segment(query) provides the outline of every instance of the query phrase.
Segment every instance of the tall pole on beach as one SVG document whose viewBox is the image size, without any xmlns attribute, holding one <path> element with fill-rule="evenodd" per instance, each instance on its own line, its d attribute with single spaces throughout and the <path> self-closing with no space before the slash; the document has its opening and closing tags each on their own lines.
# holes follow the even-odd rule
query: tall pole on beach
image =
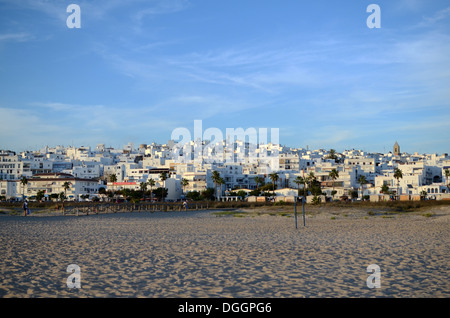
<svg viewBox="0 0 450 318">
<path fill-rule="evenodd" d="M 302 201 L 303 217 L 303 221 L 305 227 L 305 209 L 306 193 L 306 180 L 304 174 L 304 169 L 302 169 L 303 175 L 304 184 L 303 193 Z"/>
<path fill-rule="evenodd" d="M 295 219 L 295 226 L 296 230 L 298 228 L 297 223 L 297 201 L 299 197 L 295 196 L 295 202 L 294 207 L 295 207 L 294 211 Z M 303 225 L 306 226 L 305 221 L 305 201 L 304 197 L 302 197 L 302 201 L 303 217 Z"/>
<path fill-rule="evenodd" d="M 303 222 L 304 226 L 306 226 L 305 223 L 305 199 L 306 198 L 302 197 L 302 201 L 303 215 Z"/>
<path fill-rule="evenodd" d="M 297 230 L 297 201 L 298 197 L 297 196 L 293 197 L 295 198 L 295 227 Z"/>
</svg>

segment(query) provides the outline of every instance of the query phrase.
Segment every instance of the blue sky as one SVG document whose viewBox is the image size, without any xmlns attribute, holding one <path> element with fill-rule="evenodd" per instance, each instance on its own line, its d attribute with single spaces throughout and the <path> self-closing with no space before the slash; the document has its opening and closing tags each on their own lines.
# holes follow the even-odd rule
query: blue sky
<svg viewBox="0 0 450 318">
<path fill-rule="evenodd" d="M 403 151 L 425 153 L 450 153 L 450 2 L 444 1 L 406 0 L 372 1 L 228 0 L 69 0 L 0 0 L 0 148 L 19 151 L 57 145 L 94 146 L 104 142 L 107 146 L 120 147 L 131 141 L 135 144 L 167 141 L 176 127 L 187 127 L 192 133 L 195 119 L 203 120 L 203 129 L 217 127 L 225 133 L 225 128 L 280 128 L 280 143 L 291 146 L 342 150 L 355 148 L 373 152 L 388 152 L 397 140 Z M 73 2 L 81 7 L 81 29 L 70 29 L 66 26 L 67 6 Z M 373 2 L 381 7 L 381 29 L 368 29 L 366 7 Z"/>
</svg>

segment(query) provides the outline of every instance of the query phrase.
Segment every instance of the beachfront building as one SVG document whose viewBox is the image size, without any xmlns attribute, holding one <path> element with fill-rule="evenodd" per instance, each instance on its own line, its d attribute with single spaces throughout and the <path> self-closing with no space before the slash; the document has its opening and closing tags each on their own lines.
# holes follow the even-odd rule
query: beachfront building
<svg viewBox="0 0 450 318">
<path fill-rule="evenodd" d="M 70 174 L 78 178 L 89 179 L 98 179 L 100 178 L 102 174 L 102 169 L 101 171 L 102 166 L 100 163 L 96 162 L 84 162 L 79 165 L 74 166 L 73 165 L 71 169 L 65 169 L 61 171 L 64 173 Z"/>
<path fill-rule="evenodd" d="M 303 172 L 298 174 L 298 176 L 305 178 L 309 176 L 312 172 L 320 184 L 323 192 L 329 197 L 339 198 L 340 197 L 359 187 L 357 180 L 358 172 L 357 167 L 350 165 L 337 164 L 333 162 L 328 161 L 326 162 L 322 162 L 307 169 Z M 338 176 L 334 181 L 329 173 L 334 169 L 338 171 Z M 336 191 L 336 193 L 333 197 L 332 190 Z"/>
<path fill-rule="evenodd" d="M 423 162 L 414 162 L 409 164 L 398 165 L 398 167 L 402 172 L 402 177 L 398 181 L 394 176 L 394 170 L 386 171 L 375 177 L 375 188 L 380 192 L 383 185 L 387 185 L 392 193 L 397 193 L 397 187 L 398 189 L 398 194 L 410 194 L 419 195 L 422 190 L 422 186 L 431 185 L 442 181 L 441 170 L 434 167 L 425 166 Z"/>
<path fill-rule="evenodd" d="M 99 183 L 97 179 L 89 179 L 77 178 L 69 174 L 61 173 L 46 173 L 42 174 L 37 174 L 30 178 L 24 188 L 25 197 L 29 199 L 33 199 L 37 196 L 39 192 L 43 193 L 46 199 L 55 198 L 61 193 L 64 193 L 67 199 L 71 201 L 79 201 L 84 196 L 94 196 L 98 193 Z M 69 187 L 66 190 L 65 186 L 66 182 Z M 20 181 L 17 181 L 19 187 Z M 21 194 L 17 194 L 16 196 L 21 196 Z"/>
<path fill-rule="evenodd" d="M 162 168 L 156 168 L 154 169 L 132 169 L 132 173 L 130 177 L 123 181 L 111 182 L 112 181 L 107 182 L 107 190 L 115 192 L 125 189 L 133 190 L 137 191 L 141 191 L 141 183 L 147 183 L 151 179 L 155 180 L 155 184 L 152 188 L 154 190 L 158 188 L 163 188 L 167 189 L 168 193 L 165 199 L 167 201 L 178 201 L 181 197 L 182 191 L 181 184 L 181 180 L 177 178 L 172 178 L 172 175 L 168 169 Z M 161 177 L 161 173 L 163 172 L 167 173 L 167 179 L 162 181 Z M 150 190 L 150 186 L 147 185 L 147 190 Z"/>
<path fill-rule="evenodd" d="M 83 146 L 79 147 L 67 147 L 66 150 L 66 157 L 72 160 L 85 160 L 90 157 L 92 156 L 91 148 L 90 147 L 86 147 Z"/>
<path fill-rule="evenodd" d="M 424 191 L 427 193 L 427 197 L 430 199 L 439 199 L 443 194 L 447 194 L 450 193 L 450 189 L 448 188 L 446 184 L 440 183 L 436 184 L 426 185 L 419 188 L 419 193 L 423 193 L 421 192 Z M 449 196 L 445 196 L 446 198 Z"/>
<path fill-rule="evenodd" d="M 32 175 L 39 174 L 47 173 L 51 173 L 53 169 L 53 161 L 49 160 L 45 155 L 39 154 L 34 154 L 33 158 L 29 160 L 25 159 L 24 158 L 23 163 L 28 162 L 32 173 Z"/>
<path fill-rule="evenodd" d="M 296 170 L 298 171 L 303 169 L 306 168 L 306 161 L 302 159 L 300 159 L 299 155 L 296 153 L 290 153 L 284 154 L 286 153 L 281 153 L 279 159 L 279 169 L 280 171 L 287 170 Z"/>
<path fill-rule="evenodd" d="M 119 181 L 124 181 L 125 169 L 124 165 L 120 164 L 116 164 L 112 165 L 104 165 L 103 168 L 103 174 L 102 178 L 108 181 L 109 181 L 111 176 L 114 175 L 116 176 L 116 180 Z"/>
<path fill-rule="evenodd" d="M 0 180 L 14 180 L 19 179 L 23 176 L 30 177 L 32 174 L 28 164 L 22 161 L 21 157 L 14 152 L 6 150 L 0 150 Z"/>
<path fill-rule="evenodd" d="M 182 193 L 181 180 L 186 178 L 190 184 L 184 187 L 184 192 L 204 190 L 215 187 L 211 177 L 212 171 L 218 171 L 226 183 L 221 187 L 221 193 L 239 188 L 251 190 L 256 189 L 255 177 L 259 176 L 270 182 L 269 174 L 276 171 L 279 176 L 277 183 L 278 190 L 299 188 L 294 181 L 297 176 L 307 176 L 312 171 L 320 183 L 324 193 L 329 197 L 333 189 L 338 192 L 335 197 L 364 188 L 364 194 L 379 194 L 383 184 L 387 184 L 392 192 L 397 192 L 397 180 L 392 176 L 396 168 L 402 169 L 403 177 L 398 182 L 400 194 L 418 194 L 424 190 L 438 193 L 445 191 L 448 181 L 445 175 L 445 169 L 450 169 L 450 159 L 448 154 L 415 154 L 401 153 L 397 142 L 389 153 L 370 153 L 356 149 L 346 150 L 331 157 L 331 152 L 323 149 L 293 148 L 270 143 L 254 145 L 249 142 L 236 140 L 230 144 L 230 140 L 207 140 L 187 141 L 181 148 L 171 139 L 165 144 L 142 144 L 136 149 L 131 142 L 120 149 L 115 149 L 99 143 L 95 149 L 88 147 L 45 147 L 37 151 L 26 151 L 19 154 L 6 150 L 0 151 L 0 180 L 12 181 L 12 183 L 3 182 L 0 191 L 9 196 L 20 196 L 22 188 L 17 184 L 22 176 L 29 178 L 45 174 L 66 174 L 79 179 L 110 181 L 111 174 L 116 176 L 116 185 L 108 184 L 108 189 L 126 187 L 140 190 L 140 182 L 146 182 L 151 178 L 157 182 L 155 188 L 164 185 L 159 176 L 162 171 L 169 173 L 168 177 L 175 180 L 166 183 L 175 182 L 169 196 L 174 199 Z M 339 176 L 335 181 L 328 175 L 332 169 L 338 170 Z M 358 182 L 359 176 L 364 176 L 368 183 L 362 187 Z"/>
<path fill-rule="evenodd" d="M 20 189 L 17 188 L 20 183 L 16 182 L 16 180 L 0 180 L 0 201 L 9 200 L 14 199 L 12 200 L 16 200 L 17 197 L 22 195 L 21 189 L 19 188 Z"/>
</svg>

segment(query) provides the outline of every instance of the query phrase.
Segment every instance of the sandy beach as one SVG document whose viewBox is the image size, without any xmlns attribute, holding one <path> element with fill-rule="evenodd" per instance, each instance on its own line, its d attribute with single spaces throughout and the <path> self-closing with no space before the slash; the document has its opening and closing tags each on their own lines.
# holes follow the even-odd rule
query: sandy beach
<svg viewBox="0 0 450 318">
<path fill-rule="evenodd" d="M 140 212 L 82 216 L 33 216 L 29 217 L 0 215 L 0 297 L 152 297 L 164 298 L 181 297 L 275 297 L 280 298 L 303 297 L 431 297 L 446 298 L 450 296 L 449 268 L 450 260 L 450 212 L 448 206 L 433 207 L 429 215 L 414 212 L 385 215 L 369 214 L 365 211 L 324 211 L 307 214 L 305 227 L 300 213 L 296 230 L 293 213 L 257 213 L 253 210 L 244 210 L 239 213 L 222 213 L 218 211 L 178 212 Z M 70 263 L 80 266 L 81 288 L 68 288 L 66 282 L 70 274 L 65 271 Z M 380 266 L 380 288 L 368 288 L 366 281 L 370 274 L 365 270 L 371 263 Z"/>
</svg>

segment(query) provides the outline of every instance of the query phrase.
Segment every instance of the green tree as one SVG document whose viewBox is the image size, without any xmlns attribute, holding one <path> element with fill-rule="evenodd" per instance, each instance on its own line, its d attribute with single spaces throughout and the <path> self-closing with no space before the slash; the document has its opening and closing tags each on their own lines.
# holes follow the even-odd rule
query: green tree
<svg viewBox="0 0 450 318">
<path fill-rule="evenodd" d="M 165 188 L 165 182 L 168 178 L 168 172 L 164 171 L 162 172 L 161 172 L 159 176 L 161 181 L 163 181 L 163 188 Z"/>
<path fill-rule="evenodd" d="M 213 200 L 215 198 L 214 191 L 216 191 L 212 188 L 207 188 L 201 192 L 200 199 L 205 200 Z"/>
<path fill-rule="evenodd" d="M 25 185 L 29 184 L 28 183 L 28 179 L 24 176 L 23 176 L 20 181 L 20 182 L 22 186 L 22 199 L 23 201 L 25 197 L 24 194 Z"/>
<path fill-rule="evenodd" d="M 63 183 L 64 195 L 66 199 L 67 197 L 67 190 L 70 188 L 71 184 L 71 183 L 66 181 L 66 182 Z"/>
<path fill-rule="evenodd" d="M 144 194 L 144 192 L 147 191 L 147 185 L 149 185 L 145 182 L 141 182 L 140 185 L 140 191 L 142 191 L 143 196 Z"/>
<path fill-rule="evenodd" d="M 298 188 L 298 196 L 300 196 L 300 184 L 305 184 L 305 181 L 303 177 L 299 176 L 297 176 L 294 180 L 293 182 L 297 184 Z M 303 195 L 305 191 L 305 188 L 303 188 Z"/>
<path fill-rule="evenodd" d="M 364 194 L 363 190 L 364 192 L 364 185 L 367 184 L 366 176 L 362 175 L 358 178 L 357 182 L 361 185 L 361 198 L 362 198 Z"/>
<path fill-rule="evenodd" d="M 272 180 L 272 184 L 273 196 L 275 197 L 274 191 L 275 189 L 275 183 L 279 180 L 279 176 L 276 172 L 272 172 L 274 173 L 269 174 L 269 178 Z"/>
<path fill-rule="evenodd" d="M 389 186 L 387 184 L 383 183 L 383 185 L 381 187 L 381 192 L 384 194 L 389 194 Z"/>
<path fill-rule="evenodd" d="M 160 178 L 162 182 L 163 180 L 163 187 L 165 190 L 165 181 L 166 181 L 168 177 L 168 173 L 165 171 L 164 171 L 160 173 Z M 167 195 L 167 194 L 163 197 L 161 197 L 161 200 L 164 201 L 164 199 Z M 160 192 L 163 193 L 165 192 Z"/>
<path fill-rule="evenodd" d="M 306 178 L 306 182 L 308 183 L 309 191 L 314 195 L 318 195 L 318 193 L 321 193 L 321 189 L 320 184 L 319 185 L 316 177 L 313 172 L 310 172 L 308 176 Z"/>
<path fill-rule="evenodd" d="M 45 190 L 39 190 L 36 195 L 36 197 L 37 201 L 41 201 L 44 198 L 45 194 Z"/>
<path fill-rule="evenodd" d="M 263 185 L 264 183 L 264 178 L 258 176 L 257 175 L 254 179 L 255 182 L 257 187 L 257 191 L 259 189 L 259 185 Z"/>
<path fill-rule="evenodd" d="M 338 177 L 339 179 L 339 173 L 336 168 L 332 169 L 329 173 L 329 177 L 333 180 L 333 183 L 332 192 L 335 192 L 336 194 L 335 189 L 335 181 Z M 333 198 L 334 200 L 334 196 L 333 194 Z"/>
<path fill-rule="evenodd" d="M 421 199 L 424 200 L 425 200 L 428 194 L 426 190 L 422 190 L 420 193 Z"/>
<path fill-rule="evenodd" d="M 154 187 L 156 183 L 154 179 L 150 178 L 147 182 L 150 187 L 150 201 L 153 202 L 153 185 Z"/>
<path fill-rule="evenodd" d="M 163 202 L 164 200 L 164 199 L 168 194 L 168 190 L 166 188 L 160 187 L 154 190 L 154 192 L 156 197 L 160 197 Z"/>
<path fill-rule="evenodd" d="M 398 179 L 397 180 L 397 196 L 399 200 L 399 180 L 404 177 L 403 176 L 402 171 L 398 168 L 396 168 L 394 172 L 394 178 Z"/>
<path fill-rule="evenodd" d="M 330 159 L 334 159 L 336 163 L 338 157 L 337 157 L 335 149 L 330 149 L 329 154 L 327 158 Z"/>
<path fill-rule="evenodd" d="M 312 183 L 316 181 L 317 179 L 314 173 L 315 172 L 310 172 L 308 176 L 307 175 L 306 180 L 307 182 L 309 187 L 311 187 Z"/>
<path fill-rule="evenodd" d="M 220 179 L 221 179 L 220 174 L 218 171 L 213 171 L 211 177 L 211 178 L 215 185 L 215 193 L 216 199 L 218 199 L 217 192 L 217 187 L 220 182 L 221 182 Z"/>
<path fill-rule="evenodd" d="M 114 195 L 115 190 L 114 185 L 115 182 L 117 182 L 117 178 L 116 174 L 111 174 L 110 177 L 110 181 L 112 184 L 112 190 L 111 190 Z"/>
<path fill-rule="evenodd" d="M 321 203 L 321 198 L 316 195 L 314 195 L 312 200 L 312 204 L 317 205 Z"/>
<path fill-rule="evenodd" d="M 450 171 L 449 169 L 445 169 L 445 171 L 444 171 L 447 183 L 447 187 L 450 192 Z"/>
<path fill-rule="evenodd" d="M 195 191 L 191 191 L 186 194 L 186 197 L 189 199 L 196 201 L 200 200 L 200 197 L 201 195 L 199 191 L 193 190 Z"/>
<path fill-rule="evenodd" d="M 244 200 L 247 194 L 244 190 L 241 190 L 237 192 L 237 196 L 241 197 L 242 200 Z"/>
<path fill-rule="evenodd" d="M 189 180 L 184 178 L 181 180 L 181 184 L 183 189 L 183 194 L 185 191 L 185 187 L 189 185 Z"/>
<path fill-rule="evenodd" d="M 270 183 L 267 183 L 260 187 L 259 190 L 264 191 L 271 191 L 273 187 L 273 184 L 269 182 Z"/>
<path fill-rule="evenodd" d="M 219 177 L 218 183 L 217 183 L 219 187 L 220 185 L 220 192 L 219 190 L 220 195 L 219 196 L 223 195 L 222 194 L 222 185 L 226 184 L 225 183 L 225 180 L 221 177 L 220 179 Z"/>
</svg>

